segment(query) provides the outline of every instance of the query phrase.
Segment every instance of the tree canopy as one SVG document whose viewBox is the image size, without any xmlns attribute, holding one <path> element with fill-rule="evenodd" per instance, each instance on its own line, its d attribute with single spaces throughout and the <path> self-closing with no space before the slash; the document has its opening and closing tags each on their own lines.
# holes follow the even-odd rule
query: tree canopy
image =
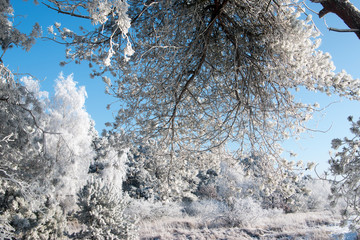
<svg viewBox="0 0 360 240">
<path fill-rule="evenodd" d="M 303 11 L 302 4 L 295 1 L 217 1 L 127 1 L 97 1 L 89 5 L 82 1 L 52 1 L 49 7 L 63 13 L 79 17 L 92 19 L 93 23 L 100 23 L 91 30 L 83 34 L 74 32 L 56 25 L 58 40 L 63 40 L 67 45 L 67 58 L 78 62 L 89 61 L 91 65 L 100 67 L 94 69 L 93 76 L 101 75 L 108 88 L 108 92 L 119 99 L 119 111 L 113 124 L 114 129 L 123 129 L 137 138 L 152 138 L 167 144 L 173 150 L 205 150 L 229 143 L 236 144 L 239 155 L 249 151 L 272 152 L 277 159 L 276 149 L 277 143 L 287 137 L 304 130 L 304 121 L 308 120 L 316 107 L 295 102 L 291 90 L 301 86 L 313 91 L 319 91 L 358 99 L 360 82 L 344 72 L 335 74 L 333 65 L 328 54 L 317 50 L 319 43 L 318 34 L 309 16 L 305 21 L 300 18 Z"/>
</svg>

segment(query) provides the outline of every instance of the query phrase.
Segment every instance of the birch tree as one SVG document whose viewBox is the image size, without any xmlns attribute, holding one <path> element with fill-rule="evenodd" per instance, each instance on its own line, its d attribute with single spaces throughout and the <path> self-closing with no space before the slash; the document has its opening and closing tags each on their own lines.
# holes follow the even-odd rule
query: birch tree
<svg viewBox="0 0 360 240">
<path fill-rule="evenodd" d="M 56 197 L 66 211 L 74 210 L 76 203 L 76 195 L 80 188 L 86 184 L 87 180 L 90 163 L 95 154 L 92 146 L 91 123 L 91 119 L 85 108 L 86 91 L 84 87 L 77 87 L 72 75 L 65 78 L 61 73 L 58 80 L 57 78 L 55 89 L 55 97 L 51 100 L 47 110 L 49 113 L 44 123 L 46 130 L 55 134 L 47 134 L 45 138 L 45 151 L 51 162 L 52 170 L 52 182 L 55 188 L 54 191 Z"/>
</svg>

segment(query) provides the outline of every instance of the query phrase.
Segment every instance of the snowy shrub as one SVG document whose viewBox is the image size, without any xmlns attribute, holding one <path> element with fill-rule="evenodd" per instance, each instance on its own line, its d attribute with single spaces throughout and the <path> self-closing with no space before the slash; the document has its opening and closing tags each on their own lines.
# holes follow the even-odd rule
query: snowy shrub
<svg viewBox="0 0 360 240">
<path fill-rule="evenodd" d="M 104 132 L 101 137 L 94 136 L 93 143 L 94 145 L 95 157 L 89 168 L 90 179 L 84 187 L 79 191 L 77 204 L 80 209 L 74 216 L 82 224 L 84 229 L 80 231 L 73 233 L 72 237 L 81 239 L 85 238 L 96 239 L 136 239 L 135 220 L 128 215 L 125 211 L 130 203 L 130 198 L 122 193 L 122 182 L 124 181 L 126 173 L 126 167 L 125 163 L 127 159 L 128 150 L 124 149 L 125 143 L 125 139 L 121 135 L 114 133 Z"/>
<path fill-rule="evenodd" d="M 128 205 L 128 200 L 120 191 L 110 183 L 104 182 L 102 179 L 94 177 L 82 188 L 78 195 L 78 205 L 80 209 L 76 215 L 79 222 L 85 225 L 86 229 L 73 235 L 74 238 L 99 239 L 136 239 L 134 220 L 125 215 L 125 209 Z"/>
<path fill-rule="evenodd" d="M 303 204 L 299 204 L 302 197 L 306 192 L 304 185 L 303 171 L 304 167 L 302 162 L 300 161 L 295 164 L 295 162 L 288 162 L 283 159 L 284 168 L 279 168 L 275 174 L 271 177 L 274 179 L 268 179 L 268 177 L 263 177 L 268 168 L 272 168 L 272 166 L 267 165 L 266 156 L 253 155 L 253 156 L 246 158 L 241 161 L 245 174 L 254 184 L 256 190 L 249 189 L 251 196 L 261 202 L 262 208 L 269 209 L 280 208 L 288 213 L 297 211 L 303 208 Z M 297 171 L 293 171 L 295 165 L 298 170 Z"/>
<path fill-rule="evenodd" d="M 174 202 L 165 202 L 155 201 L 140 199 L 134 199 L 136 200 L 132 200 L 127 210 L 130 216 L 131 215 L 137 216 L 139 219 L 144 220 L 151 220 L 155 221 L 163 217 L 183 217 L 183 207 L 181 204 Z"/>
<path fill-rule="evenodd" d="M 249 197 L 248 197 L 244 199 L 238 199 L 234 200 L 232 204 L 228 207 L 224 213 L 224 220 L 231 226 L 244 226 L 249 225 L 257 219 L 262 217 L 263 216 L 265 211 L 262 209 L 261 204 Z"/>
<path fill-rule="evenodd" d="M 199 217 L 202 221 L 205 224 L 209 227 L 230 227 L 245 226 L 249 225 L 259 218 L 261 218 L 267 211 L 261 208 L 261 204 L 249 197 L 243 199 L 234 199 L 230 205 L 228 205 L 223 202 L 218 201 L 214 200 L 204 200 L 196 202 L 191 203 L 186 209 L 186 211 L 189 215 Z"/>
<path fill-rule="evenodd" d="M 12 239 L 10 238 L 14 237 L 14 233 L 15 229 L 9 224 L 7 219 L 3 216 L 0 216 L 0 239 Z"/>
<path fill-rule="evenodd" d="M 197 189 L 195 193 L 200 199 L 216 199 L 217 197 L 217 187 L 215 181 L 217 180 L 218 174 L 215 170 L 210 169 L 205 172 L 201 170 L 197 176 L 200 180 Z"/>
<path fill-rule="evenodd" d="M 0 197 L 0 218 L 1 218 L 5 228 L 0 231 L 9 231 L 5 234 L 10 234 L 17 238 L 26 239 L 55 239 L 63 237 L 64 232 L 66 225 L 66 218 L 58 204 L 49 198 L 43 197 L 34 198 L 28 195 L 26 196 L 15 186 L 11 187 L 8 184 L 6 190 L 1 192 Z"/>
<path fill-rule="evenodd" d="M 207 183 L 205 184 L 201 183 L 198 187 L 197 191 L 196 192 L 197 196 L 201 198 L 202 199 L 217 199 L 218 194 L 217 193 L 217 187 L 215 183 Z"/>
<path fill-rule="evenodd" d="M 331 184 L 329 181 L 323 180 L 311 180 L 306 183 L 306 188 L 310 191 L 309 195 L 306 199 L 306 204 L 308 209 L 311 210 L 322 211 L 330 208 L 330 203 L 329 199 Z"/>
<path fill-rule="evenodd" d="M 193 200 L 197 199 L 195 192 L 196 192 L 200 181 L 199 176 L 199 172 L 219 168 L 219 159 L 217 155 L 210 153 L 193 154 L 193 152 L 181 155 L 171 154 L 166 146 L 160 144 L 153 141 L 149 141 L 140 145 L 140 147 L 131 149 L 131 154 L 127 163 L 128 169 L 126 180 L 124 183 L 124 191 L 127 191 L 132 198 L 138 198 L 151 199 L 163 201 L 181 201 L 184 199 L 189 199 Z"/>
<path fill-rule="evenodd" d="M 209 180 L 200 182 L 197 193 L 203 198 L 206 199 L 214 199 L 218 201 L 223 202 L 229 205 L 233 199 L 244 198 L 250 195 L 256 198 L 258 194 L 255 190 L 259 188 L 255 182 L 250 178 L 246 176 L 241 165 L 228 161 L 224 162 L 224 161 L 220 163 L 221 167 L 218 174 L 211 170 L 207 175 L 208 175 Z M 204 177 L 201 178 L 204 179 Z"/>
<path fill-rule="evenodd" d="M 195 201 L 187 205 L 184 210 L 188 215 L 193 216 L 199 217 L 204 220 L 214 218 L 214 216 L 218 216 L 224 213 L 224 212 L 227 207 L 225 204 L 216 200 L 210 200 L 205 200 Z"/>
<path fill-rule="evenodd" d="M 58 239 L 62 238 L 65 231 L 67 227 L 67 222 L 66 217 L 63 212 L 62 208 L 55 202 L 50 203 L 49 199 L 45 204 L 46 207 L 36 212 L 38 220 L 36 226 L 32 228 L 28 231 L 23 239 Z"/>
</svg>

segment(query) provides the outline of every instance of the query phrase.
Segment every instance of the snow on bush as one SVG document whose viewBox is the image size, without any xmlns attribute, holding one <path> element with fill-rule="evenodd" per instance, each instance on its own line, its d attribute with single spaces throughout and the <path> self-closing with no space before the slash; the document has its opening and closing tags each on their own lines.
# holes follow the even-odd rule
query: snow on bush
<svg viewBox="0 0 360 240">
<path fill-rule="evenodd" d="M 0 233 L 4 236 L 8 235 L 16 238 L 17 239 L 54 239 L 63 237 L 63 235 L 66 225 L 66 218 L 56 201 L 48 197 L 39 195 L 38 193 L 32 196 L 24 194 L 19 187 L 13 184 L 7 184 L 0 180 L 1 186 L 5 188 L 0 191 L 0 218 L 2 223 L 0 226 Z"/>
<path fill-rule="evenodd" d="M 130 152 L 131 153 L 127 162 L 128 168 L 126 181 L 124 183 L 124 189 L 131 197 L 136 198 L 154 199 L 160 201 L 181 201 L 185 199 L 195 200 L 197 198 L 195 194 L 197 190 L 200 180 L 199 173 L 211 169 L 219 169 L 220 158 L 216 155 L 207 153 L 195 154 L 191 152 L 184 154 L 172 155 L 164 144 L 153 142 L 155 141 L 147 141 L 141 143 L 139 147 L 133 147 Z"/>
<path fill-rule="evenodd" d="M 331 186 L 330 182 L 325 180 L 311 180 L 306 183 L 306 187 L 310 192 L 308 198 L 307 196 L 307 201 L 306 205 L 309 210 L 318 211 L 327 210 L 331 207 L 330 206 L 329 196 L 331 192 L 330 190 Z"/>
<path fill-rule="evenodd" d="M 108 182 L 104 181 L 101 178 L 95 177 L 88 181 L 87 185 L 82 188 L 78 195 L 78 203 L 80 210 L 76 215 L 79 222 L 85 224 L 86 229 L 73 235 L 79 238 L 102 239 L 136 239 L 135 224 L 133 220 L 128 218 L 125 213 L 125 209 L 128 204 L 128 199 L 119 192 L 115 186 Z"/>
<path fill-rule="evenodd" d="M 227 208 L 225 204 L 216 200 L 212 199 L 213 200 L 209 199 L 209 200 L 205 199 L 205 200 L 196 201 L 191 203 L 187 206 L 185 207 L 185 211 L 188 215 L 193 216 L 199 217 L 204 220 L 214 218 L 214 216 L 218 216 L 222 214 Z"/>
<path fill-rule="evenodd" d="M 250 226 L 254 222 L 267 215 L 275 212 L 272 210 L 266 210 L 261 207 L 260 203 L 249 197 L 242 199 L 234 199 L 230 205 L 216 200 L 203 200 L 191 203 L 190 205 L 185 208 L 186 212 L 191 216 L 198 217 L 201 219 L 202 223 L 206 225 L 211 228 L 228 227 Z"/>
<path fill-rule="evenodd" d="M 177 217 L 181 218 L 184 216 L 183 211 L 183 207 L 181 204 L 174 202 L 165 202 L 155 201 L 140 199 L 135 199 L 131 201 L 131 202 L 127 211 L 130 215 L 137 216 L 139 219 L 144 220 L 156 221 L 164 217 Z"/>
</svg>

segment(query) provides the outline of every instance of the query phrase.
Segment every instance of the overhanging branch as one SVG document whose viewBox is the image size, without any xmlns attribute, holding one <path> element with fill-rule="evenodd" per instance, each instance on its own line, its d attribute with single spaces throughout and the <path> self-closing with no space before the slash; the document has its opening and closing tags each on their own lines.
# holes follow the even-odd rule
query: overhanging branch
<svg viewBox="0 0 360 240">
<path fill-rule="evenodd" d="M 360 32 L 360 29 L 342 29 L 334 28 L 330 27 L 329 29 L 328 27 L 329 31 L 342 32 L 353 32 L 357 33 L 355 32 Z"/>
<path fill-rule="evenodd" d="M 47 7 L 53 10 L 58 12 L 59 13 L 72 16 L 75 17 L 87 19 L 92 19 L 88 16 L 87 16 L 76 14 L 72 12 L 70 12 L 64 11 L 59 8 L 55 8 L 45 3 L 41 3 L 43 4 Z"/>
<path fill-rule="evenodd" d="M 317 0 L 311 0 L 312 2 L 319 3 L 323 6 L 323 9 L 319 12 L 319 16 L 320 18 L 331 12 L 335 14 L 344 21 L 344 23 L 350 28 L 347 30 L 345 30 L 333 28 L 329 28 L 329 30 L 333 31 L 342 32 L 354 32 L 358 37 L 360 40 L 360 11 L 348 0 L 325 0 L 321 1 Z"/>
</svg>

